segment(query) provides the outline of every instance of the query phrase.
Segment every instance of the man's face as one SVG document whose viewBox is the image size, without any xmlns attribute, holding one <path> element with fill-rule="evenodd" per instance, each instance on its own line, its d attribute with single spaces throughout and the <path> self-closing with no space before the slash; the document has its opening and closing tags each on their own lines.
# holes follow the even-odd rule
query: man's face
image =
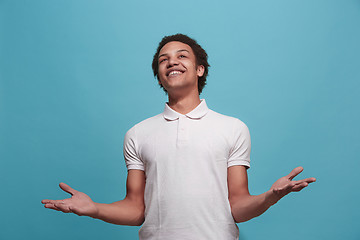
<svg viewBox="0 0 360 240">
<path fill-rule="evenodd" d="M 190 46 L 181 42 L 174 41 L 170 42 L 163 46 L 159 53 L 159 60 L 158 58 L 159 66 L 158 73 L 159 81 L 169 94 L 175 93 L 179 93 L 183 92 L 185 95 L 187 91 L 193 91 L 198 89 L 198 77 L 201 77 L 204 73 L 204 67 L 201 65 L 197 66 L 196 62 L 196 58 Z"/>
</svg>

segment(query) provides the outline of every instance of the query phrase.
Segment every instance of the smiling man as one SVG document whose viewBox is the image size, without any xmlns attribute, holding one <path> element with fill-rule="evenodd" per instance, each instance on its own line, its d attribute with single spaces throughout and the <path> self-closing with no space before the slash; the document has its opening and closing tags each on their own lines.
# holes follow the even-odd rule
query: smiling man
<svg viewBox="0 0 360 240">
<path fill-rule="evenodd" d="M 142 225 L 139 234 L 141 240 L 156 239 L 190 239 L 194 240 L 209 239 L 234 240 L 239 238 L 239 232 L 236 222 L 243 222 L 260 215 L 288 193 L 301 190 L 316 179 L 310 178 L 296 181 L 292 179 L 302 171 L 301 167 L 296 168 L 288 175 L 275 182 L 267 192 L 254 196 L 249 194 L 247 175 L 247 170 L 250 166 L 250 151 L 251 147 L 249 130 L 241 120 L 214 112 L 207 107 L 205 100 L 200 100 L 199 96 L 206 83 L 209 65 L 207 61 L 207 55 L 203 48 L 194 40 L 185 35 L 178 34 L 162 38 L 153 59 L 152 68 L 161 87 L 167 92 L 169 101 L 165 105 L 164 112 L 151 118 L 147 119 L 136 125 L 127 132 L 124 143 L 124 155 L 128 171 L 126 199 L 109 204 L 94 203 L 86 194 L 75 190 L 61 182 L 60 188 L 73 195 L 70 199 L 58 200 L 42 200 L 46 208 L 88 216 L 116 224 L 127 225 Z"/>
</svg>

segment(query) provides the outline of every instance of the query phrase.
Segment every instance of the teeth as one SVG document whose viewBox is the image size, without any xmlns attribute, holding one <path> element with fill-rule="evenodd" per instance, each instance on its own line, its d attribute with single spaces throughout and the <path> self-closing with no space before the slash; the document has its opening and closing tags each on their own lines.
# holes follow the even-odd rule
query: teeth
<svg viewBox="0 0 360 240">
<path fill-rule="evenodd" d="M 172 71 L 171 73 L 170 71 L 169 77 L 170 75 L 181 74 L 181 72 L 179 71 Z"/>
</svg>

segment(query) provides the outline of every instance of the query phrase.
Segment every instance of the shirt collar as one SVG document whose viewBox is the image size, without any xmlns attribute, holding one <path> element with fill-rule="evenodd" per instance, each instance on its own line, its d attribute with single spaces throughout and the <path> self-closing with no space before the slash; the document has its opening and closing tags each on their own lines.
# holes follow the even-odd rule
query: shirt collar
<svg viewBox="0 0 360 240">
<path fill-rule="evenodd" d="M 201 99 L 201 103 L 194 109 L 190 112 L 184 115 L 179 113 L 172 109 L 168 106 L 168 103 L 165 104 L 165 108 L 163 114 L 165 119 L 172 121 L 172 120 L 176 120 L 181 116 L 185 116 L 191 119 L 200 119 L 204 116 L 205 116 L 209 109 L 206 104 L 206 103 L 205 99 Z"/>
</svg>

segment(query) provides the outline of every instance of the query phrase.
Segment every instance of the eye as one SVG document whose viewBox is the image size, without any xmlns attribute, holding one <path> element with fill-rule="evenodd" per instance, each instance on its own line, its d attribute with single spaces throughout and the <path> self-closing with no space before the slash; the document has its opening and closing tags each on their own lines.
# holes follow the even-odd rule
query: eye
<svg viewBox="0 0 360 240">
<path fill-rule="evenodd" d="M 179 58 L 186 58 L 186 56 L 184 55 L 180 55 Z"/>
<path fill-rule="evenodd" d="M 161 63 L 167 60 L 168 59 L 164 58 L 160 60 L 159 59 L 159 63 Z"/>
</svg>

